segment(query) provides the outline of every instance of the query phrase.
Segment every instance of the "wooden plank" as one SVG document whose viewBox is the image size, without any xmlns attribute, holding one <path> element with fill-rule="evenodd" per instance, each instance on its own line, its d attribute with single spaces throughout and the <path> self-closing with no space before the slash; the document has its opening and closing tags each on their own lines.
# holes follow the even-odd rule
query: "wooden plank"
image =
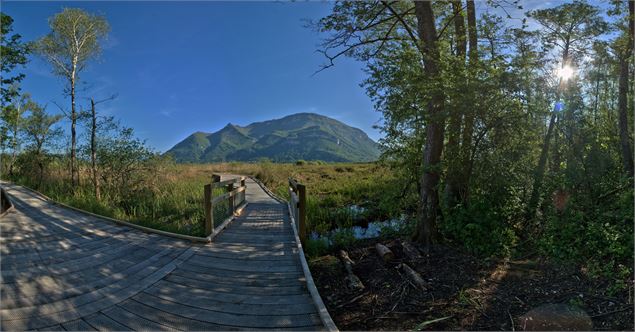
<svg viewBox="0 0 635 332">
<path fill-rule="evenodd" d="M 210 257 L 229 259 L 244 261 L 283 261 L 296 259 L 299 257 L 293 257 L 298 253 L 289 250 L 287 251 L 268 251 L 262 252 L 256 251 L 252 252 L 240 251 L 232 251 L 226 250 L 218 252 L 207 250 L 203 251 L 199 251 L 198 255 Z"/>
<path fill-rule="evenodd" d="M 30 263 L 44 266 L 49 265 L 57 264 L 69 261 L 83 258 L 100 253 L 105 252 L 113 251 L 124 244 L 126 240 L 131 241 L 135 238 L 131 237 L 127 239 L 123 239 L 115 237 L 109 239 L 95 240 L 100 245 L 89 245 L 94 243 L 93 242 L 89 242 L 86 247 L 72 248 L 74 249 L 63 251 L 64 250 L 46 251 L 43 253 L 33 253 L 26 258 L 24 254 L 18 255 L 10 255 L 7 257 L 3 254 L 2 265 L 3 269 L 10 270 L 22 269 Z"/>
<path fill-rule="evenodd" d="M 48 325 L 52 322 L 63 322 L 75 319 L 101 311 L 127 299 L 135 295 L 161 279 L 171 272 L 177 266 L 173 262 L 157 270 L 149 268 L 151 274 L 139 281 L 125 287 L 120 287 L 113 292 L 107 294 L 108 296 L 94 302 L 74 308 L 71 310 L 59 311 L 46 314 L 41 312 L 42 305 L 31 313 L 39 316 L 18 317 L 2 314 L 0 316 L 2 322 L 12 330 L 23 330 L 37 328 Z M 60 308 L 56 308 L 48 307 L 47 311 L 65 310 L 64 305 Z M 183 256 L 187 256 L 191 252 L 186 250 L 181 256 L 177 257 L 174 261 L 180 260 Z M 14 309 L 17 311 L 21 309 Z"/>
<path fill-rule="evenodd" d="M 222 244 L 237 247 L 235 246 L 246 248 L 244 249 L 252 248 L 264 250 L 291 249 L 294 248 L 295 244 L 289 241 L 282 242 L 261 240 L 256 239 L 252 240 L 241 239 L 223 238 L 221 233 L 219 237 L 218 242 L 222 241 Z"/>
<path fill-rule="evenodd" d="M 294 243 L 295 240 L 292 233 L 287 232 L 283 233 L 275 234 L 269 234 L 266 232 L 252 232 L 252 235 L 246 234 L 239 234 L 233 233 L 228 231 L 223 233 L 222 236 L 219 236 L 218 241 L 240 241 L 254 243 L 264 243 L 268 244 L 275 243 Z"/>
<path fill-rule="evenodd" d="M 132 313 L 118 306 L 114 306 L 103 311 L 103 314 L 118 322 L 127 326 L 136 331 L 168 331 L 173 329 L 164 325 L 151 321 L 139 316 Z"/>
<path fill-rule="evenodd" d="M 256 295 L 238 294 L 223 292 L 219 292 L 207 289 L 189 287 L 186 285 L 176 283 L 166 280 L 161 280 L 154 285 L 143 291 L 156 296 L 163 294 L 171 296 L 180 293 L 190 294 L 200 296 L 206 296 L 217 301 L 232 303 L 257 304 L 312 304 L 313 302 L 308 294 L 280 296 Z"/>
<path fill-rule="evenodd" d="M 146 252 L 132 254 L 145 259 L 134 260 L 125 265 L 126 269 L 122 271 L 107 269 L 103 272 L 97 273 L 77 279 L 75 283 L 61 282 L 51 279 L 44 284 L 38 284 L 31 286 L 23 284 L 6 289 L 2 296 L 8 296 L 11 300 L 2 303 L 2 309 L 16 307 L 11 305 L 13 300 L 22 307 L 27 306 L 33 306 L 41 303 L 57 301 L 91 292 L 91 291 L 102 288 L 115 283 L 120 280 L 124 280 L 132 277 L 136 273 L 148 266 L 147 261 L 152 261 L 172 253 L 172 257 L 169 256 L 163 260 L 166 262 L 172 261 L 175 251 L 168 249 L 158 252 L 151 256 Z M 72 284 L 78 285 L 73 288 Z"/>
<path fill-rule="evenodd" d="M 171 295 L 161 294 L 152 295 L 146 291 L 133 297 L 137 301 L 151 306 L 158 301 L 165 300 L 179 304 L 219 312 L 237 314 L 243 314 L 248 313 L 252 315 L 269 316 L 311 314 L 317 314 L 315 306 L 311 303 L 279 304 L 253 304 L 235 303 L 219 301 L 212 297 L 199 297 L 201 296 L 192 297 L 192 292 L 176 292 Z"/>
<path fill-rule="evenodd" d="M 81 282 L 82 279 L 87 277 L 85 273 L 90 273 L 101 270 L 108 271 L 117 271 L 119 268 L 118 264 L 126 263 L 140 255 L 142 256 L 146 251 L 160 250 L 160 248 L 151 249 L 141 248 L 134 253 L 134 254 L 123 257 L 120 259 L 111 261 L 105 264 L 84 269 L 71 274 L 53 275 L 49 274 L 41 275 L 26 275 L 18 280 L 11 280 L 11 282 L 31 282 L 43 277 L 52 277 L 58 280 L 71 283 L 76 282 Z M 5 284 L 10 283 L 8 279 L 4 280 Z"/>
<path fill-rule="evenodd" d="M 238 223 L 240 222 L 236 218 L 235 224 L 228 228 L 223 233 L 231 235 L 248 236 L 250 235 L 255 236 L 259 236 L 263 235 L 268 236 L 278 236 L 293 235 L 292 231 L 290 227 L 277 229 L 273 228 L 250 228 L 242 227 Z"/>
<path fill-rule="evenodd" d="M 179 269 L 199 273 L 205 273 L 230 279 L 236 278 L 247 279 L 270 280 L 292 279 L 296 280 L 304 277 L 302 273 L 265 272 L 237 271 L 223 269 L 218 267 L 213 268 L 186 263 L 179 266 Z"/>
<path fill-rule="evenodd" d="M 287 278 L 282 278 L 266 280 L 255 278 L 224 277 L 212 273 L 212 271 L 193 271 L 180 268 L 172 272 L 172 275 L 198 280 L 212 282 L 220 284 L 227 284 L 233 286 L 264 287 L 296 286 L 301 287 L 305 285 L 305 280 L 303 277 Z"/>
<path fill-rule="evenodd" d="M 236 294 L 247 295 L 272 296 L 303 295 L 307 294 L 306 288 L 302 285 L 294 286 L 262 287 L 254 287 L 223 284 L 218 284 L 201 280 L 198 280 L 177 275 L 171 274 L 164 279 L 168 281 L 188 286 L 191 288 L 197 288 L 216 292 Z"/>
<path fill-rule="evenodd" d="M 28 317 L 35 312 L 39 315 L 43 315 L 70 310 L 85 304 L 89 304 L 97 301 L 105 297 L 108 293 L 126 288 L 142 280 L 152 273 L 170 262 L 172 258 L 168 257 L 152 261 L 148 260 L 138 265 L 138 269 L 135 274 L 119 280 L 106 286 L 77 296 L 73 296 L 62 300 L 35 306 L 15 308 L 13 309 L 0 309 L 0 316 L 4 319 L 16 319 Z M 156 262 L 158 265 L 151 265 Z"/>
<path fill-rule="evenodd" d="M 106 253 L 102 252 L 88 256 L 47 266 L 37 266 L 25 269 L 9 270 L 5 270 L 1 271 L 3 281 L 8 279 L 28 276 L 52 274 L 64 274 L 74 272 L 101 265 L 121 257 L 124 257 L 143 247 L 144 242 L 131 243 L 123 244 L 116 249 Z M 145 241 L 145 244 L 150 244 L 150 241 Z"/>
<path fill-rule="evenodd" d="M 215 188 L 219 188 L 227 186 L 227 185 L 236 183 L 240 181 L 238 178 L 233 178 L 235 179 L 230 179 L 218 182 L 216 182 L 212 183 L 212 187 Z"/>
<path fill-rule="evenodd" d="M 296 267 L 299 265 L 297 261 L 293 259 L 277 260 L 254 260 L 244 259 L 224 258 L 200 255 L 198 254 L 192 256 L 192 258 L 187 262 L 189 263 L 201 266 L 208 266 L 212 267 L 216 265 L 248 265 L 252 268 L 264 269 L 276 267 Z M 269 271 L 273 272 L 275 271 L 271 270 Z"/>
<path fill-rule="evenodd" d="M 183 305 L 173 302 L 158 298 L 156 301 L 147 304 L 157 309 L 188 318 L 208 322 L 224 325 L 239 327 L 262 328 L 294 327 L 313 326 L 320 323 L 318 316 L 313 314 L 299 315 L 269 316 L 264 316 L 245 314 L 234 314 L 217 312 Z"/>
<path fill-rule="evenodd" d="M 227 193 L 214 197 L 211 201 L 212 205 L 217 205 L 218 203 L 223 201 L 229 198 L 232 194 L 231 192 L 227 192 Z"/>
<path fill-rule="evenodd" d="M 239 272 L 271 272 L 292 273 L 296 273 L 301 272 L 301 268 L 297 265 L 289 266 L 274 266 L 277 264 L 246 264 L 238 262 L 215 262 L 211 263 L 204 260 L 197 260 L 195 261 L 189 261 L 188 264 L 200 266 L 214 269 L 215 268 L 223 269 L 228 270 Z"/>
<path fill-rule="evenodd" d="M 59 324 L 55 324 L 57 325 L 54 325 L 38 329 L 40 331 L 67 331 Z"/>
<path fill-rule="evenodd" d="M 96 329 L 81 319 L 71 321 L 61 324 L 64 329 L 68 331 L 96 331 Z"/>
<path fill-rule="evenodd" d="M 96 313 L 83 318 L 85 321 L 96 329 L 100 331 L 127 331 L 131 330 L 129 326 L 124 325 L 101 313 Z"/>
<path fill-rule="evenodd" d="M 120 306 L 126 310 L 146 319 L 171 328 L 181 330 L 188 331 L 192 330 L 197 331 L 224 330 L 230 330 L 231 327 L 187 318 L 169 313 L 146 305 L 145 304 L 131 299 L 121 303 Z"/>
</svg>

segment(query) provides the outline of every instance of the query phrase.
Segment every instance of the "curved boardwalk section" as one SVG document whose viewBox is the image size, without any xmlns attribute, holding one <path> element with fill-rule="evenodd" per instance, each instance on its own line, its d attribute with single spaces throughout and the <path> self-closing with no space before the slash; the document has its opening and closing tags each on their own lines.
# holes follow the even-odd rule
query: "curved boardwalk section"
<svg viewBox="0 0 635 332">
<path fill-rule="evenodd" d="M 247 208 L 210 244 L 204 245 L 141 231 L 60 207 L 19 186 L 5 185 L 15 207 L 0 219 L 1 253 L 1 288 L 0 317 L 2 330 L 208 330 L 266 329 L 322 330 L 323 326 L 314 303 L 307 289 L 286 207 L 271 198 L 253 181 L 247 180 Z"/>
</svg>

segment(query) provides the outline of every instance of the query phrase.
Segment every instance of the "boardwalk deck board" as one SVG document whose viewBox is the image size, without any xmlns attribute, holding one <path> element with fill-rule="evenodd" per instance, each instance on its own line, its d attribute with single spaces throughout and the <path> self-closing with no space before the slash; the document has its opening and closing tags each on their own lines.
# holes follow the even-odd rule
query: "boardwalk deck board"
<svg viewBox="0 0 635 332">
<path fill-rule="evenodd" d="M 53 204 L 30 190 L 2 182 L 16 207 L 0 219 L 1 263 L 0 329 L 5 330 L 210 330 L 287 330 L 324 330 L 317 308 L 308 290 L 286 207 L 273 199 L 258 185 L 248 178 L 246 197 L 248 206 L 211 244 L 200 244 L 142 231 Z"/>
<path fill-rule="evenodd" d="M 131 330 L 131 328 L 118 322 L 107 316 L 102 313 L 97 313 L 83 318 L 87 323 L 96 329 L 100 331 L 127 331 Z"/>
<path fill-rule="evenodd" d="M 81 319 L 76 319 L 78 320 L 71 321 L 61 324 L 64 329 L 68 331 L 95 331 L 96 329 Z"/>
</svg>

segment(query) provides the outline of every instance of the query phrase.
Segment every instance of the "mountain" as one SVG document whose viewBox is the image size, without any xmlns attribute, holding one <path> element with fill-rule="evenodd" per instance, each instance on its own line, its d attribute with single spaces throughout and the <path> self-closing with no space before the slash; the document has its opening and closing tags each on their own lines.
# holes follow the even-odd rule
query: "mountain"
<svg viewBox="0 0 635 332">
<path fill-rule="evenodd" d="M 253 123 L 243 127 L 231 124 L 214 133 L 196 132 L 174 146 L 165 153 L 173 156 L 177 162 L 203 163 L 208 162 L 235 161 L 255 161 L 266 158 L 276 162 L 293 162 L 297 160 L 319 160 L 331 162 L 351 162 L 374 161 L 379 157 L 379 151 L 377 143 L 370 139 L 365 132 L 328 117 L 312 113 L 299 113 L 277 119 Z"/>
</svg>

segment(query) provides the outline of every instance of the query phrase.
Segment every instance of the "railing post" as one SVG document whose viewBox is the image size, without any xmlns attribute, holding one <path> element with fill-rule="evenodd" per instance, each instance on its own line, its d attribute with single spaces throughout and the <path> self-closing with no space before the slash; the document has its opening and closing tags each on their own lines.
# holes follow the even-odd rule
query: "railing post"
<svg viewBox="0 0 635 332">
<path fill-rule="evenodd" d="M 306 219 L 306 190 L 305 185 L 301 184 L 297 184 L 298 196 L 298 231 L 301 242 L 304 244 L 306 237 L 306 229 L 305 225 Z"/>
<path fill-rule="evenodd" d="M 212 234 L 214 221 L 213 220 L 213 215 L 212 194 L 212 188 L 211 184 L 206 184 L 204 187 L 204 198 L 205 220 L 205 236 L 208 236 Z"/>
<path fill-rule="evenodd" d="M 246 199 L 246 179 L 243 177 L 242 177 L 240 182 L 240 186 L 244 188 L 245 188 L 243 192 L 242 190 L 241 198 L 242 198 L 239 204 L 242 204 Z"/>
<path fill-rule="evenodd" d="M 205 230 L 206 236 L 211 235 L 214 231 L 214 204 L 212 203 L 213 193 L 213 189 L 212 184 L 216 182 L 220 182 L 220 175 L 213 174 L 212 177 L 211 184 L 207 184 L 204 188 L 205 214 L 206 219 L 205 222 Z"/>
<path fill-rule="evenodd" d="M 235 194 L 231 194 L 234 189 L 234 184 L 232 183 L 227 185 L 227 192 L 230 193 L 229 202 L 229 203 L 231 210 L 231 215 L 233 215 L 235 211 Z"/>
</svg>

